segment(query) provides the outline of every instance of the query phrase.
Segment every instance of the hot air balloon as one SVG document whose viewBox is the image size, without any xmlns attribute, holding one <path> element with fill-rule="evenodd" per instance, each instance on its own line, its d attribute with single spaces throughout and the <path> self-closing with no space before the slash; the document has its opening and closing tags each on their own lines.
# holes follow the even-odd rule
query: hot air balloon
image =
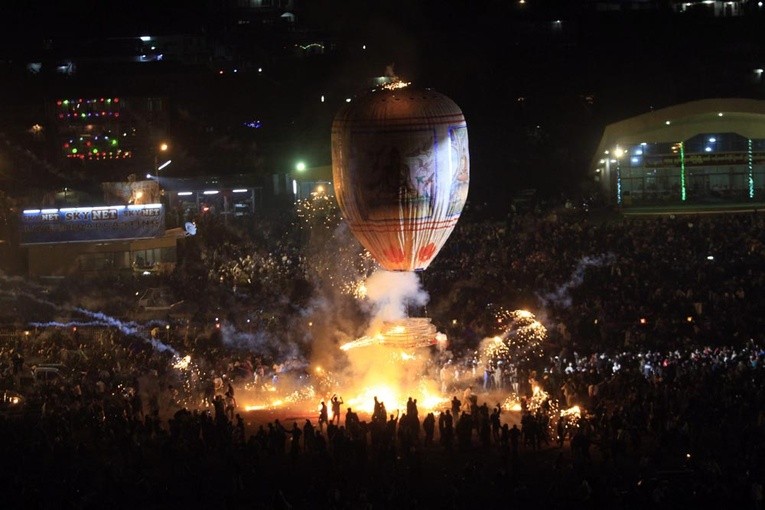
<svg viewBox="0 0 765 510">
<path fill-rule="evenodd" d="M 419 89 L 400 82 L 394 82 L 363 95 L 344 105 L 335 116 L 332 126 L 332 157 L 335 192 L 339 206 L 354 235 L 384 269 L 391 271 L 425 270 L 438 253 L 455 227 L 467 198 L 469 183 L 469 159 L 467 126 L 462 111 L 451 99 L 431 89 Z"/>
</svg>

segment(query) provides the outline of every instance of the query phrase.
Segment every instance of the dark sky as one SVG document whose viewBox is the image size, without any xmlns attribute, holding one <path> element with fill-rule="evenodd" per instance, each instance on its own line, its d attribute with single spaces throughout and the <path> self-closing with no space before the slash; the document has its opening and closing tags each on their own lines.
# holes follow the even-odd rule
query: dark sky
<svg viewBox="0 0 765 510">
<path fill-rule="evenodd" d="M 76 80 L 51 82 L 37 91 L 49 97 L 65 90 L 108 89 L 117 93 L 129 89 L 170 96 L 176 110 L 192 116 L 203 129 L 205 124 L 238 126 L 247 119 L 266 118 L 270 131 L 258 134 L 261 147 L 270 147 L 271 164 L 282 165 L 300 153 L 320 163 L 329 163 L 329 131 L 332 118 L 346 96 L 363 88 L 370 77 L 383 74 L 386 65 L 393 63 L 399 76 L 448 95 L 463 109 L 469 125 L 473 179 L 471 191 L 488 196 L 508 196 L 521 187 L 575 187 L 585 176 L 590 159 L 605 125 L 649 110 L 703 97 L 762 97 L 762 85 L 752 82 L 752 69 L 765 66 L 763 17 L 752 15 L 735 19 L 716 19 L 693 14 L 675 15 L 668 12 L 598 14 L 582 7 L 587 2 L 528 0 L 524 6 L 505 0 L 411 1 L 310 0 L 298 2 L 299 32 L 331 42 L 332 51 L 310 59 L 282 62 L 267 58 L 267 78 L 248 76 L 219 80 L 209 73 L 190 76 L 173 68 L 159 79 L 134 75 L 115 77 L 84 70 Z M 41 52 L 51 54 L 79 45 L 93 50 L 105 39 L 149 33 L 200 33 L 249 55 L 276 51 L 274 32 L 263 30 L 244 32 L 232 25 L 237 16 L 220 1 L 163 2 L 39 1 L 11 2 L 1 22 L 4 58 L 21 60 Z M 31 94 L 35 87 L 6 81 L 2 86 L 6 104 L 21 90 Z M 327 94 L 327 103 L 319 104 L 319 95 Z"/>
</svg>

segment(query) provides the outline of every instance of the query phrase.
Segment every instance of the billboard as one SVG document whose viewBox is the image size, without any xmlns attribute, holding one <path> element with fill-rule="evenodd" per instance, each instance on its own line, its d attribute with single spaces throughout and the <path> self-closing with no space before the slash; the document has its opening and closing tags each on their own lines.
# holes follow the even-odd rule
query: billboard
<svg viewBox="0 0 765 510">
<path fill-rule="evenodd" d="M 161 237 L 164 233 L 164 210 L 161 204 L 146 204 L 90 207 L 75 207 L 56 209 L 32 209 L 23 211 L 20 226 L 20 245 L 117 240 L 124 240 Z"/>
</svg>

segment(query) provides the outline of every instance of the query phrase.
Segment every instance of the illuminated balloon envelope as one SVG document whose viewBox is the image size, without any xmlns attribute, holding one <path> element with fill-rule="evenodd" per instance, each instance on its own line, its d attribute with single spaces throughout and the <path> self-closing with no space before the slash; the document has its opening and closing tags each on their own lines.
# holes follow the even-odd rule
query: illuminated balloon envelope
<svg viewBox="0 0 765 510">
<path fill-rule="evenodd" d="M 332 127 L 332 155 L 334 187 L 339 206 L 355 236 L 384 269 L 392 271 L 413 271 L 427 268 L 454 229 L 467 198 L 469 183 L 469 160 L 467 127 L 462 111 L 451 99 L 431 89 L 403 88 L 377 89 L 344 105 L 336 115 Z"/>
</svg>

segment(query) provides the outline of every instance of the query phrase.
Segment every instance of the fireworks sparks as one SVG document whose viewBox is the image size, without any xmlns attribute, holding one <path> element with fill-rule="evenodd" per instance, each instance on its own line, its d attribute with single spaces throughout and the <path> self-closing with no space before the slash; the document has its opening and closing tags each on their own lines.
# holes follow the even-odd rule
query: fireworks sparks
<svg viewBox="0 0 765 510">
<path fill-rule="evenodd" d="M 345 351 L 362 347 L 377 345 L 383 345 L 408 349 L 425 347 L 437 344 L 437 330 L 428 318 L 407 318 L 392 322 L 383 323 L 381 330 L 373 334 L 364 336 L 356 340 L 344 344 L 339 347 Z"/>
<path fill-rule="evenodd" d="M 360 299 L 366 298 L 366 288 L 363 282 L 373 271 L 378 266 L 369 253 L 360 246 L 343 222 L 339 208 L 334 197 L 325 193 L 315 193 L 310 198 L 296 202 L 296 211 L 297 221 L 295 226 L 308 241 L 308 246 L 305 251 L 308 276 L 314 281 L 338 290 L 345 295 Z"/>
<path fill-rule="evenodd" d="M 401 318 L 380 322 L 377 331 L 341 346 L 341 349 L 347 352 L 352 370 L 348 375 L 348 380 L 340 386 L 346 394 L 345 405 L 357 412 L 373 413 L 375 397 L 384 403 L 388 412 L 405 411 L 408 398 L 417 399 L 418 410 L 433 410 L 448 401 L 437 390 L 437 384 L 428 374 L 428 351 L 421 348 L 436 345 L 439 335 L 429 318 Z"/>
<path fill-rule="evenodd" d="M 532 386 L 532 397 L 524 399 L 514 393 L 507 397 L 502 406 L 504 410 L 515 411 L 521 411 L 525 410 L 533 414 L 541 410 L 543 410 L 552 414 L 557 414 L 558 405 L 556 400 L 551 398 L 549 394 L 537 385 Z"/>
<path fill-rule="evenodd" d="M 187 370 L 189 367 L 191 361 L 191 357 L 192 356 L 188 355 L 182 358 L 178 358 L 176 362 L 173 364 L 173 368 L 181 370 Z"/>
<path fill-rule="evenodd" d="M 300 221 L 298 227 L 313 233 L 318 228 L 329 230 L 336 228 L 341 219 L 339 210 L 333 197 L 330 196 L 324 191 L 312 193 L 311 199 L 299 200 L 296 204 L 296 212 Z"/>
<path fill-rule="evenodd" d="M 313 385 L 306 385 L 296 389 L 285 396 L 272 398 L 264 398 L 263 394 L 254 396 L 248 394 L 244 399 L 253 399 L 256 403 L 246 404 L 243 406 L 245 411 L 273 410 L 285 407 L 303 407 L 307 409 L 315 402 L 317 394 Z M 277 388 L 270 386 L 265 390 L 269 393 L 278 393 Z"/>
<path fill-rule="evenodd" d="M 481 359 L 489 363 L 494 366 L 501 365 L 506 365 L 511 363 L 510 350 L 501 337 L 495 336 L 485 342 L 482 346 Z"/>
<path fill-rule="evenodd" d="M 547 329 L 535 317 L 531 312 L 524 310 L 517 310 L 513 311 L 501 310 L 496 316 L 498 326 L 504 330 L 502 334 L 489 339 L 482 344 L 480 354 L 482 361 L 492 365 L 527 364 L 540 359 L 544 354 L 543 348 L 547 333 Z"/>
<path fill-rule="evenodd" d="M 582 414 L 580 407 L 576 405 L 572 407 L 561 411 L 560 414 L 561 417 L 571 417 L 577 419 L 581 418 Z"/>
<path fill-rule="evenodd" d="M 392 91 L 404 88 L 412 84 L 410 82 L 406 82 L 397 78 L 395 80 L 384 84 L 380 86 L 381 89 L 388 90 Z"/>
<path fill-rule="evenodd" d="M 374 409 L 374 402 L 375 396 L 379 402 L 384 403 L 388 413 L 399 411 L 404 412 L 407 408 L 407 401 L 410 396 L 416 399 L 419 413 L 425 411 L 429 412 L 448 405 L 449 400 L 428 388 L 426 383 L 422 382 L 419 387 L 409 392 L 384 384 L 367 387 L 360 390 L 352 397 L 345 400 L 345 405 L 359 412 L 371 414 Z"/>
</svg>

